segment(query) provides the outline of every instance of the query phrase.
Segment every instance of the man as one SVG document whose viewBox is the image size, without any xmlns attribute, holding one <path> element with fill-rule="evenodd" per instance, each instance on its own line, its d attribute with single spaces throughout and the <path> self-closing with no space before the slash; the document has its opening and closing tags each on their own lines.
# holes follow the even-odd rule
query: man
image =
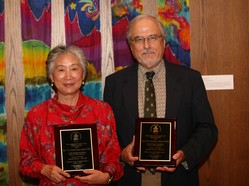
<svg viewBox="0 0 249 186">
<path fill-rule="evenodd" d="M 202 79 L 199 72 L 183 66 L 170 63 L 163 59 L 166 33 L 161 23 L 154 17 L 147 15 L 139 15 L 130 22 L 127 34 L 127 38 L 133 55 L 138 62 L 122 70 L 111 75 L 106 78 L 104 93 L 104 100 L 108 102 L 112 107 L 114 112 L 117 124 L 117 132 L 122 151 L 121 158 L 125 165 L 124 166 L 125 171 L 124 177 L 116 184 L 122 186 L 136 186 L 145 185 L 156 186 L 160 185 L 175 186 L 195 186 L 199 185 L 198 172 L 198 164 L 206 158 L 216 143 L 218 133 Z M 172 168 L 164 166 L 156 168 L 157 172 L 153 174 L 145 168 L 138 168 L 134 167 L 134 161 L 138 160 L 138 157 L 134 157 L 132 153 L 134 149 L 134 140 L 136 119 L 140 117 L 144 117 L 144 99 L 145 95 L 144 90 L 146 79 L 145 73 L 149 71 L 154 71 L 153 81 L 155 90 L 157 118 L 177 118 L 177 152 L 172 156 L 176 161 L 176 168 Z"/>
</svg>

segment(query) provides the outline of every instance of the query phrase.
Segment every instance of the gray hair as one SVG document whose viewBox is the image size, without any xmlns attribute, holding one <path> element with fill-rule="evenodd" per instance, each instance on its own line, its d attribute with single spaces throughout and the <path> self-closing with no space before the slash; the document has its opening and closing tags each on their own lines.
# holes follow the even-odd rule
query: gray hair
<svg viewBox="0 0 249 186">
<path fill-rule="evenodd" d="M 79 47 L 72 45 L 67 46 L 63 45 L 59 45 L 55 47 L 49 52 L 46 62 L 46 71 L 48 80 L 51 84 L 51 76 L 53 72 L 54 68 L 54 63 L 59 56 L 66 53 L 70 53 L 74 55 L 78 58 L 80 64 L 81 64 L 83 71 L 83 80 L 85 80 L 87 73 L 87 68 L 88 62 L 83 52 Z"/>
<path fill-rule="evenodd" d="M 130 43 L 131 39 L 132 35 L 131 37 L 131 32 L 135 23 L 138 21 L 142 20 L 143 19 L 149 19 L 155 22 L 158 26 L 160 30 L 161 34 L 163 37 L 164 38 L 166 37 L 166 33 L 165 29 L 163 25 L 156 17 L 149 15 L 142 14 L 144 15 L 139 15 L 137 16 L 129 22 L 128 29 L 126 35 L 126 37 L 129 43 Z"/>
</svg>

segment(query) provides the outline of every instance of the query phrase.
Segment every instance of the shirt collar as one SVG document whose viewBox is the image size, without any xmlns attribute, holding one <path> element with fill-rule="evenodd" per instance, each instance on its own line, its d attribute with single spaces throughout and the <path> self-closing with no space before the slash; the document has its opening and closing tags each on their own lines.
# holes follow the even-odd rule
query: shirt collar
<svg viewBox="0 0 249 186">
<path fill-rule="evenodd" d="M 164 69 L 165 65 L 163 59 L 159 64 L 159 65 L 154 68 L 149 70 L 144 67 L 143 66 L 139 64 L 139 68 L 138 66 L 139 70 L 139 72 L 144 75 L 145 75 L 146 72 L 150 71 L 154 71 L 155 72 L 155 76 L 154 77 Z"/>
</svg>

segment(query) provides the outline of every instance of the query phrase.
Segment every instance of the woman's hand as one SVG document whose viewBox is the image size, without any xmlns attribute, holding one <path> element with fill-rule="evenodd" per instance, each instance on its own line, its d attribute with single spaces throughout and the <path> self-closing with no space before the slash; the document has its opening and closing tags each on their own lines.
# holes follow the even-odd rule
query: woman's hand
<svg viewBox="0 0 249 186">
<path fill-rule="evenodd" d="M 45 176 L 50 179 L 52 183 L 59 183 L 66 180 L 66 178 L 69 178 L 70 176 L 70 175 L 57 166 L 53 165 L 47 165 L 43 166 L 43 167 L 41 171 L 41 174 Z"/>
<path fill-rule="evenodd" d="M 89 185 L 94 184 L 107 184 L 109 181 L 110 177 L 109 173 L 105 172 L 102 172 L 98 170 L 84 170 L 83 172 L 87 175 L 85 176 L 76 176 L 73 178 L 77 179 L 82 182 L 89 184 Z"/>
</svg>

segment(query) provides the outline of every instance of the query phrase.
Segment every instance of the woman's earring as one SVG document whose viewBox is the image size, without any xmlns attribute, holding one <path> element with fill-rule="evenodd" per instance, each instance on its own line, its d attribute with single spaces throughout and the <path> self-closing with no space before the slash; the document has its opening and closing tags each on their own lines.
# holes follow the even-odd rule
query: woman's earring
<svg viewBox="0 0 249 186">
<path fill-rule="evenodd" d="M 82 85 L 84 85 L 84 81 L 82 81 Z"/>
<path fill-rule="evenodd" d="M 52 81 L 51 83 L 51 87 L 55 86 L 54 85 Z"/>
</svg>

